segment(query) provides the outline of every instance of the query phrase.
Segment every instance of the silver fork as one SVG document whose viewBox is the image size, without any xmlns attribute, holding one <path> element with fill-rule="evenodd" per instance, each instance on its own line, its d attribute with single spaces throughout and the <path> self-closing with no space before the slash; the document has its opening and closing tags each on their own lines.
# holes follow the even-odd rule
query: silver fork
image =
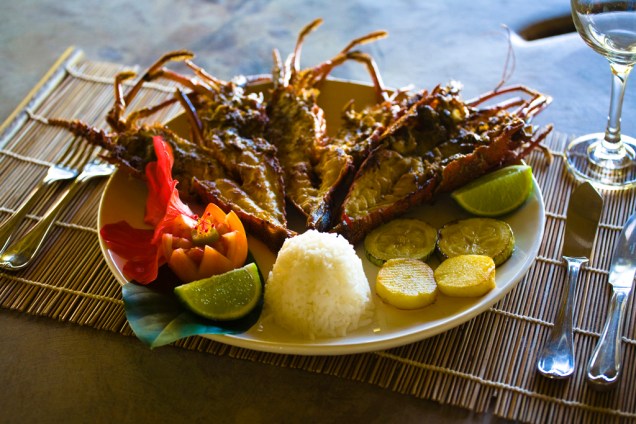
<svg viewBox="0 0 636 424">
<path fill-rule="evenodd" d="M 0 253 L 7 247 L 19 225 L 26 215 L 41 198 L 46 189 L 56 182 L 60 181 L 69 180 L 76 177 L 79 173 L 80 168 L 84 165 L 89 158 L 93 148 L 88 143 L 82 142 L 78 143 L 75 138 L 68 146 L 57 163 L 50 166 L 46 174 L 43 178 L 33 189 L 15 212 L 6 220 L 0 226 Z"/>
<path fill-rule="evenodd" d="M 18 242 L 7 249 L 0 257 L 0 267 L 9 270 L 18 270 L 27 266 L 40 249 L 56 218 L 60 211 L 64 208 L 86 181 L 96 177 L 108 176 L 115 170 L 114 165 L 109 164 L 100 159 L 94 159 L 85 165 L 82 171 L 73 182 L 50 208 L 46 212 L 40 221 L 30 229 L 28 233 Z"/>
</svg>

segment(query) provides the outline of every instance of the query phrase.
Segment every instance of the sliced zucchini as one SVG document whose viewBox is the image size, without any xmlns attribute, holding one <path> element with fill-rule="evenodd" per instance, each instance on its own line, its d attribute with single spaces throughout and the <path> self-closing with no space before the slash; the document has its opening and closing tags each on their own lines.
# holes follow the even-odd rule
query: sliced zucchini
<svg viewBox="0 0 636 424">
<path fill-rule="evenodd" d="M 460 255 L 448 259 L 441 263 L 435 270 L 434 275 L 439 291 L 448 296 L 457 297 L 477 297 L 482 296 L 487 293 L 495 287 L 495 263 L 491 257 L 483 255 Z"/>
<path fill-rule="evenodd" d="M 437 286 L 435 282 L 433 269 L 421 260 L 406 258 L 399 258 L 397 259 L 389 259 L 383 264 L 378 273 L 375 287 L 377 295 L 387 303 L 401 309 L 417 309 L 430 305 L 436 300 L 437 294 Z"/>
<path fill-rule="evenodd" d="M 437 238 L 437 230 L 422 220 L 405 218 L 403 219 L 395 219 L 375 229 L 367 235 L 364 241 L 364 246 L 367 258 L 376 265 L 380 266 L 389 259 L 404 258 L 416 259 L 424 261 L 428 258 L 435 249 Z"/>
<path fill-rule="evenodd" d="M 510 225 L 503 221 L 490 218 L 470 218 L 463 220 L 455 221 L 445 225 L 440 229 L 437 244 L 438 250 L 442 257 L 446 259 L 460 255 L 473 254 L 490 256 L 498 266 L 505 262 L 513 253 L 515 242 L 514 235 Z"/>
</svg>

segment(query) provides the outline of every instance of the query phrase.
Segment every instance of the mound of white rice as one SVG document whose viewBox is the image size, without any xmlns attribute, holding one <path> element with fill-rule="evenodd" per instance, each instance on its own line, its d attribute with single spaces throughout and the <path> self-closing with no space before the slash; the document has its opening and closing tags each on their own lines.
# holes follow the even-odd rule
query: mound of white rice
<svg viewBox="0 0 636 424">
<path fill-rule="evenodd" d="M 369 284 L 362 267 L 362 262 L 349 242 L 341 236 L 311 230 L 286 240 L 268 277 L 265 288 L 265 309 L 278 325 L 294 333 L 310 338 L 345 336 L 347 332 L 369 323 L 372 315 L 373 306 Z"/>
</svg>

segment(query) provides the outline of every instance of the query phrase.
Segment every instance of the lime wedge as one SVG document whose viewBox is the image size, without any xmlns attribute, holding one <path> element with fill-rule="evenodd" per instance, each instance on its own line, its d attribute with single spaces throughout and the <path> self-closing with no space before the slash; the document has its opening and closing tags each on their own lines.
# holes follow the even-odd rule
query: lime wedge
<svg viewBox="0 0 636 424">
<path fill-rule="evenodd" d="M 416 259 L 425 261 L 435 249 L 437 238 L 437 230 L 425 222 L 417 219 L 403 218 L 405 219 L 396 219 L 381 226 L 369 233 L 364 240 L 364 246 L 367 258 L 374 264 L 380 266 L 389 259 L 406 258 Z"/>
<path fill-rule="evenodd" d="M 223 274 L 213 276 L 175 287 L 174 292 L 187 308 L 197 315 L 214 320 L 229 320 L 241 318 L 246 315 L 257 305 L 262 293 L 262 283 L 256 264 L 251 263 L 241 268 L 235 269 Z"/>
<path fill-rule="evenodd" d="M 465 210 L 475 215 L 491 217 L 499 216 L 513 211 L 523 205 L 532 192 L 533 186 L 532 171 L 530 166 L 524 165 L 513 165 L 495 171 L 475 180 L 463 187 L 452 192 L 451 197 Z"/>
</svg>

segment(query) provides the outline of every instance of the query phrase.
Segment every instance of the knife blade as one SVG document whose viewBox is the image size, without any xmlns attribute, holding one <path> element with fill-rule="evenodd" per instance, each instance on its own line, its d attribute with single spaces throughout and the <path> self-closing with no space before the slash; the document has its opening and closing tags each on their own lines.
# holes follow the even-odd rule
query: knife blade
<svg viewBox="0 0 636 424">
<path fill-rule="evenodd" d="M 537 370 L 546 377 L 559 379 L 568 377 L 573 373 L 575 366 L 572 325 L 573 315 L 573 307 L 576 284 L 581 266 L 589 261 L 596 236 L 598 224 L 603 205 L 603 198 L 588 181 L 576 187 L 570 198 L 567 210 L 566 225 L 562 250 L 562 256 L 567 264 L 567 273 L 566 282 L 563 287 L 562 298 L 555 322 L 547 341 L 540 353 L 537 363 Z"/>
<path fill-rule="evenodd" d="M 612 388 L 618 381 L 621 374 L 621 336 L 624 319 L 625 306 L 631 290 L 636 272 L 636 212 L 628 218 L 624 225 L 617 241 L 610 266 L 609 282 L 612 287 L 612 297 L 605 325 L 600 338 L 589 362 L 586 378 L 595 388 L 604 389 Z"/>
<path fill-rule="evenodd" d="M 575 189 L 568 204 L 566 226 L 562 251 L 562 256 L 571 257 L 584 257 L 590 259 L 593 246 L 603 204 L 603 199 L 596 189 L 589 183 L 586 182 Z"/>
</svg>

